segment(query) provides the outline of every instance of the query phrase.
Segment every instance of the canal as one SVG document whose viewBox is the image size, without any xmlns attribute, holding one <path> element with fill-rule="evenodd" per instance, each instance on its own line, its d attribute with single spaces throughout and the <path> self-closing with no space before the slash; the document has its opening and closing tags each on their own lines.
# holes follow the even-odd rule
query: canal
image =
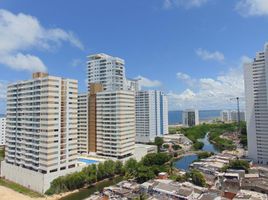
<svg viewBox="0 0 268 200">
<path fill-rule="evenodd" d="M 102 191 L 103 189 L 104 188 L 109 186 L 114 185 L 122 181 L 123 179 L 123 177 L 117 177 L 111 180 L 102 181 L 102 182 L 96 184 L 95 186 L 91 186 L 88 188 L 81 189 L 77 192 L 69 195 L 60 199 L 61 200 L 83 200 L 87 198 L 96 192 Z"/>
<path fill-rule="evenodd" d="M 196 160 L 198 159 L 198 156 L 194 154 L 195 155 L 188 155 L 181 158 L 174 162 L 174 166 L 178 169 L 180 169 L 186 171 L 188 170 L 190 165 Z M 211 143 L 210 142 L 208 136 L 208 132 L 205 137 L 201 139 L 197 140 L 204 143 L 204 145 L 202 149 L 204 151 L 212 152 L 215 153 L 219 153 L 219 150 Z"/>
</svg>

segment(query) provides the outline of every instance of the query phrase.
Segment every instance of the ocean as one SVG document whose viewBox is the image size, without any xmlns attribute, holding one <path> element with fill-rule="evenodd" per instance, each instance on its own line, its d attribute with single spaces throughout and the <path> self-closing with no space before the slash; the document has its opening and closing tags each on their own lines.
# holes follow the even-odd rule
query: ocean
<svg viewBox="0 0 268 200">
<path fill-rule="evenodd" d="M 202 121 L 212 120 L 220 117 L 220 114 L 221 110 L 200 110 L 199 113 L 199 120 Z M 182 111 L 169 111 L 168 113 L 169 121 L 169 125 L 181 124 L 182 122 Z"/>
</svg>

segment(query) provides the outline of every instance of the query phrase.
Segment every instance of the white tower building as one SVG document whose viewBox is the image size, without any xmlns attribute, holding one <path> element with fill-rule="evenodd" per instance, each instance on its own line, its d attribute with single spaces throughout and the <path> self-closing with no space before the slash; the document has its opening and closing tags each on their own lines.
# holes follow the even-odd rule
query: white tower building
<svg viewBox="0 0 268 200">
<path fill-rule="evenodd" d="M 113 57 L 106 54 L 100 53 L 102 54 L 96 54 L 88 56 L 89 59 L 88 64 L 88 89 L 90 92 L 90 84 L 93 83 L 98 83 L 102 84 L 103 88 L 103 90 L 113 91 L 126 89 L 125 67 L 125 61 L 122 59 L 117 57 Z"/>
<path fill-rule="evenodd" d="M 268 98 L 267 94 L 268 88 L 268 44 L 266 44 L 263 52 L 257 52 L 253 62 L 244 65 L 245 92 L 246 102 L 246 119 L 247 123 L 248 145 L 248 156 L 258 163 L 264 164 L 268 164 L 268 108 Z"/>
<path fill-rule="evenodd" d="M 0 117 L 0 146 L 4 146 L 5 144 L 5 140 L 6 126 L 6 118 L 4 117 Z"/>
<path fill-rule="evenodd" d="M 184 110 L 182 114 L 183 116 L 183 122 L 184 126 L 191 127 L 197 125 L 199 125 L 199 111 L 195 109 L 187 109 L 185 110 Z"/>
<path fill-rule="evenodd" d="M 167 96 L 160 91 L 149 90 L 151 91 L 140 91 L 136 93 L 136 141 L 142 143 L 154 142 L 155 137 L 159 136 L 163 136 L 164 134 L 168 134 L 168 109 Z"/>
</svg>

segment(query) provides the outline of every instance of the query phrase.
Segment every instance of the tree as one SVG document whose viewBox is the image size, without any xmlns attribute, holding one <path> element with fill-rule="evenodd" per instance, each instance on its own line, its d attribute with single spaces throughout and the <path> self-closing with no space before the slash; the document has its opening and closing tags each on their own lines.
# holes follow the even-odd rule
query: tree
<svg viewBox="0 0 268 200">
<path fill-rule="evenodd" d="M 155 137 L 155 141 L 154 142 L 156 146 L 157 144 L 158 152 L 159 152 L 161 147 L 164 142 L 163 138 L 161 137 Z"/>
<path fill-rule="evenodd" d="M 248 162 L 244 160 L 233 160 L 231 161 L 230 162 L 230 163 L 222 168 L 222 171 L 226 171 L 228 169 L 234 169 L 241 170 L 245 170 L 246 173 L 248 173 L 250 167 Z"/>
<path fill-rule="evenodd" d="M 198 153 L 198 158 L 201 159 L 207 158 L 213 155 L 213 153 L 204 151 L 205 152 L 202 152 Z"/>
<path fill-rule="evenodd" d="M 154 178 L 155 176 L 155 175 L 151 169 L 150 168 L 150 167 L 145 166 L 141 164 L 139 164 L 137 170 L 137 178 L 136 178 L 138 183 L 142 183 Z"/>
<path fill-rule="evenodd" d="M 166 153 L 150 153 L 152 154 L 147 154 L 146 157 L 145 155 L 141 161 L 142 164 L 146 166 L 158 165 L 162 165 L 168 162 L 171 158 L 171 156 Z"/>
<path fill-rule="evenodd" d="M 129 159 L 125 162 L 124 168 L 125 174 L 125 176 L 128 178 L 135 178 L 137 176 L 137 172 L 138 162 L 135 160 L 137 159 L 131 158 Z"/>
<path fill-rule="evenodd" d="M 164 144 L 163 146 L 166 150 L 167 148 L 168 150 L 169 146 L 168 144 Z"/>
<path fill-rule="evenodd" d="M 115 162 L 111 160 L 106 160 L 103 164 L 104 169 L 105 177 L 110 177 L 115 175 Z"/>
<path fill-rule="evenodd" d="M 195 170 L 192 170 L 189 172 L 187 174 L 188 177 L 191 178 L 192 183 L 198 186 L 205 187 L 206 185 L 206 181 L 203 175 L 200 171 L 193 169 Z"/>
<path fill-rule="evenodd" d="M 115 174 L 120 175 L 122 175 L 124 172 L 123 165 L 121 161 L 117 160 L 115 163 Z"/>
<path fill-rule="evenodd" d="M 177 150 L 181 149 L 180 145 L 174 145 L 172 146 L 173 150 L 177 151 Z"/>
</svg>

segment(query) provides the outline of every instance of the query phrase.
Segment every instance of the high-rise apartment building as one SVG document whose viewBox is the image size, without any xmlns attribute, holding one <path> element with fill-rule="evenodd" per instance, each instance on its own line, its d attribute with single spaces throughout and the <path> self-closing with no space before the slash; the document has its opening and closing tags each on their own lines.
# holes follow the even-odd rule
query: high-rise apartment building
<svg viewBox="0 0 268 200">
<path fill-rule="evenodd" d="M 0 146 L 6 145 L 5 144 L 5 140 L 6 126 L 6 118 L 4 117 L 0 117 Z"/>
<path fill-rule="evenodd" d="M 136 141 L 142 143 L 154 142 L 155 137 L 159 136 L 163 136 L 164 134 L 168 134 L 168 109 L 167 96 L 162 93 L 164 92 L 151 90 L 149 91 L 138 91 L 136 94 Z"/>
<path fill-rule="evenodd" d="M 103 88 L 103 90 L 113 91 L 126 89 L 125 67 L 125 65 L 124 67 L 125 61 L 122 59 L 117 57 L 113 57 L 106 54 L 100 53 L 102 54 L 96 54 L 88 56 L 89 59 L 88 64 L 88 89 L 90 92 L 90 84 L 93 83 L 97 83 L 102 84 Z"/>
<path fill-rule="evenodd" d="M 246 113 L 248 144 L 248 156 L 258 163 L 264 164 L 268 164 L 268 102 L 268 98 L 267 94 L 268 88 L 268 44 L 266 44 L 263 52 L 257 52 L 253 62 L 244 65 L 244 78 L 245 86 L 246 108 Z"/>
<path fill-rule="evenodd" d="M 221 121 L 226 122 L 237 122 L 238 120 L 238 114 L 237 110 L 222 110 L 220 114 L 221 116 Z M 245 121 L 245 113 L 244 111 L 240 111 L 239 113 L 240 121 Z"/>
<path fill-rule="evenodd" d="M 7 95 L 6 132 L 6 154 L 5 161 L 2 162 L 1 169 L 2 175 L 11 180 L 39 192 L 43 192 L 50 187 L 50 181 L 59 176 L 71 171 L 75 168 L 77 159 L 77 95 L 78 89 L 76 80 L 67 79 L 51 76 L 45 73 L 34 73 L 31 80 L 17 82 L 8 86 Z"/>
<path fill-rule="evenodd" d="M 118 159 L 122 159 L 134 154 L 135 138 L 135 99 L 133 91 L 122 91 L 108 91 L 98 92 L 96 95 L 96 146 L 97 154 L 104 156 L 113 157 Z"/>
<path fill-rule="evenodd" d="M 184 110 L 182 114 L 183 120 L 183 122 L 184 126 L 191 127 L 199 124 L 199 111 L 194 109 L 188 109 Z"/>
<path fill-rule="evenodd" d="M 88 109 L 89 96 L 87 93 L 83 93 L 78 95 L 78 123 L 77 128 L 78 126 L 77 133 L 77 137 L 78 153 L 81 154 L 88 153 L 88 120 L 89 122 L 88 115 Z"/>
</svg>

